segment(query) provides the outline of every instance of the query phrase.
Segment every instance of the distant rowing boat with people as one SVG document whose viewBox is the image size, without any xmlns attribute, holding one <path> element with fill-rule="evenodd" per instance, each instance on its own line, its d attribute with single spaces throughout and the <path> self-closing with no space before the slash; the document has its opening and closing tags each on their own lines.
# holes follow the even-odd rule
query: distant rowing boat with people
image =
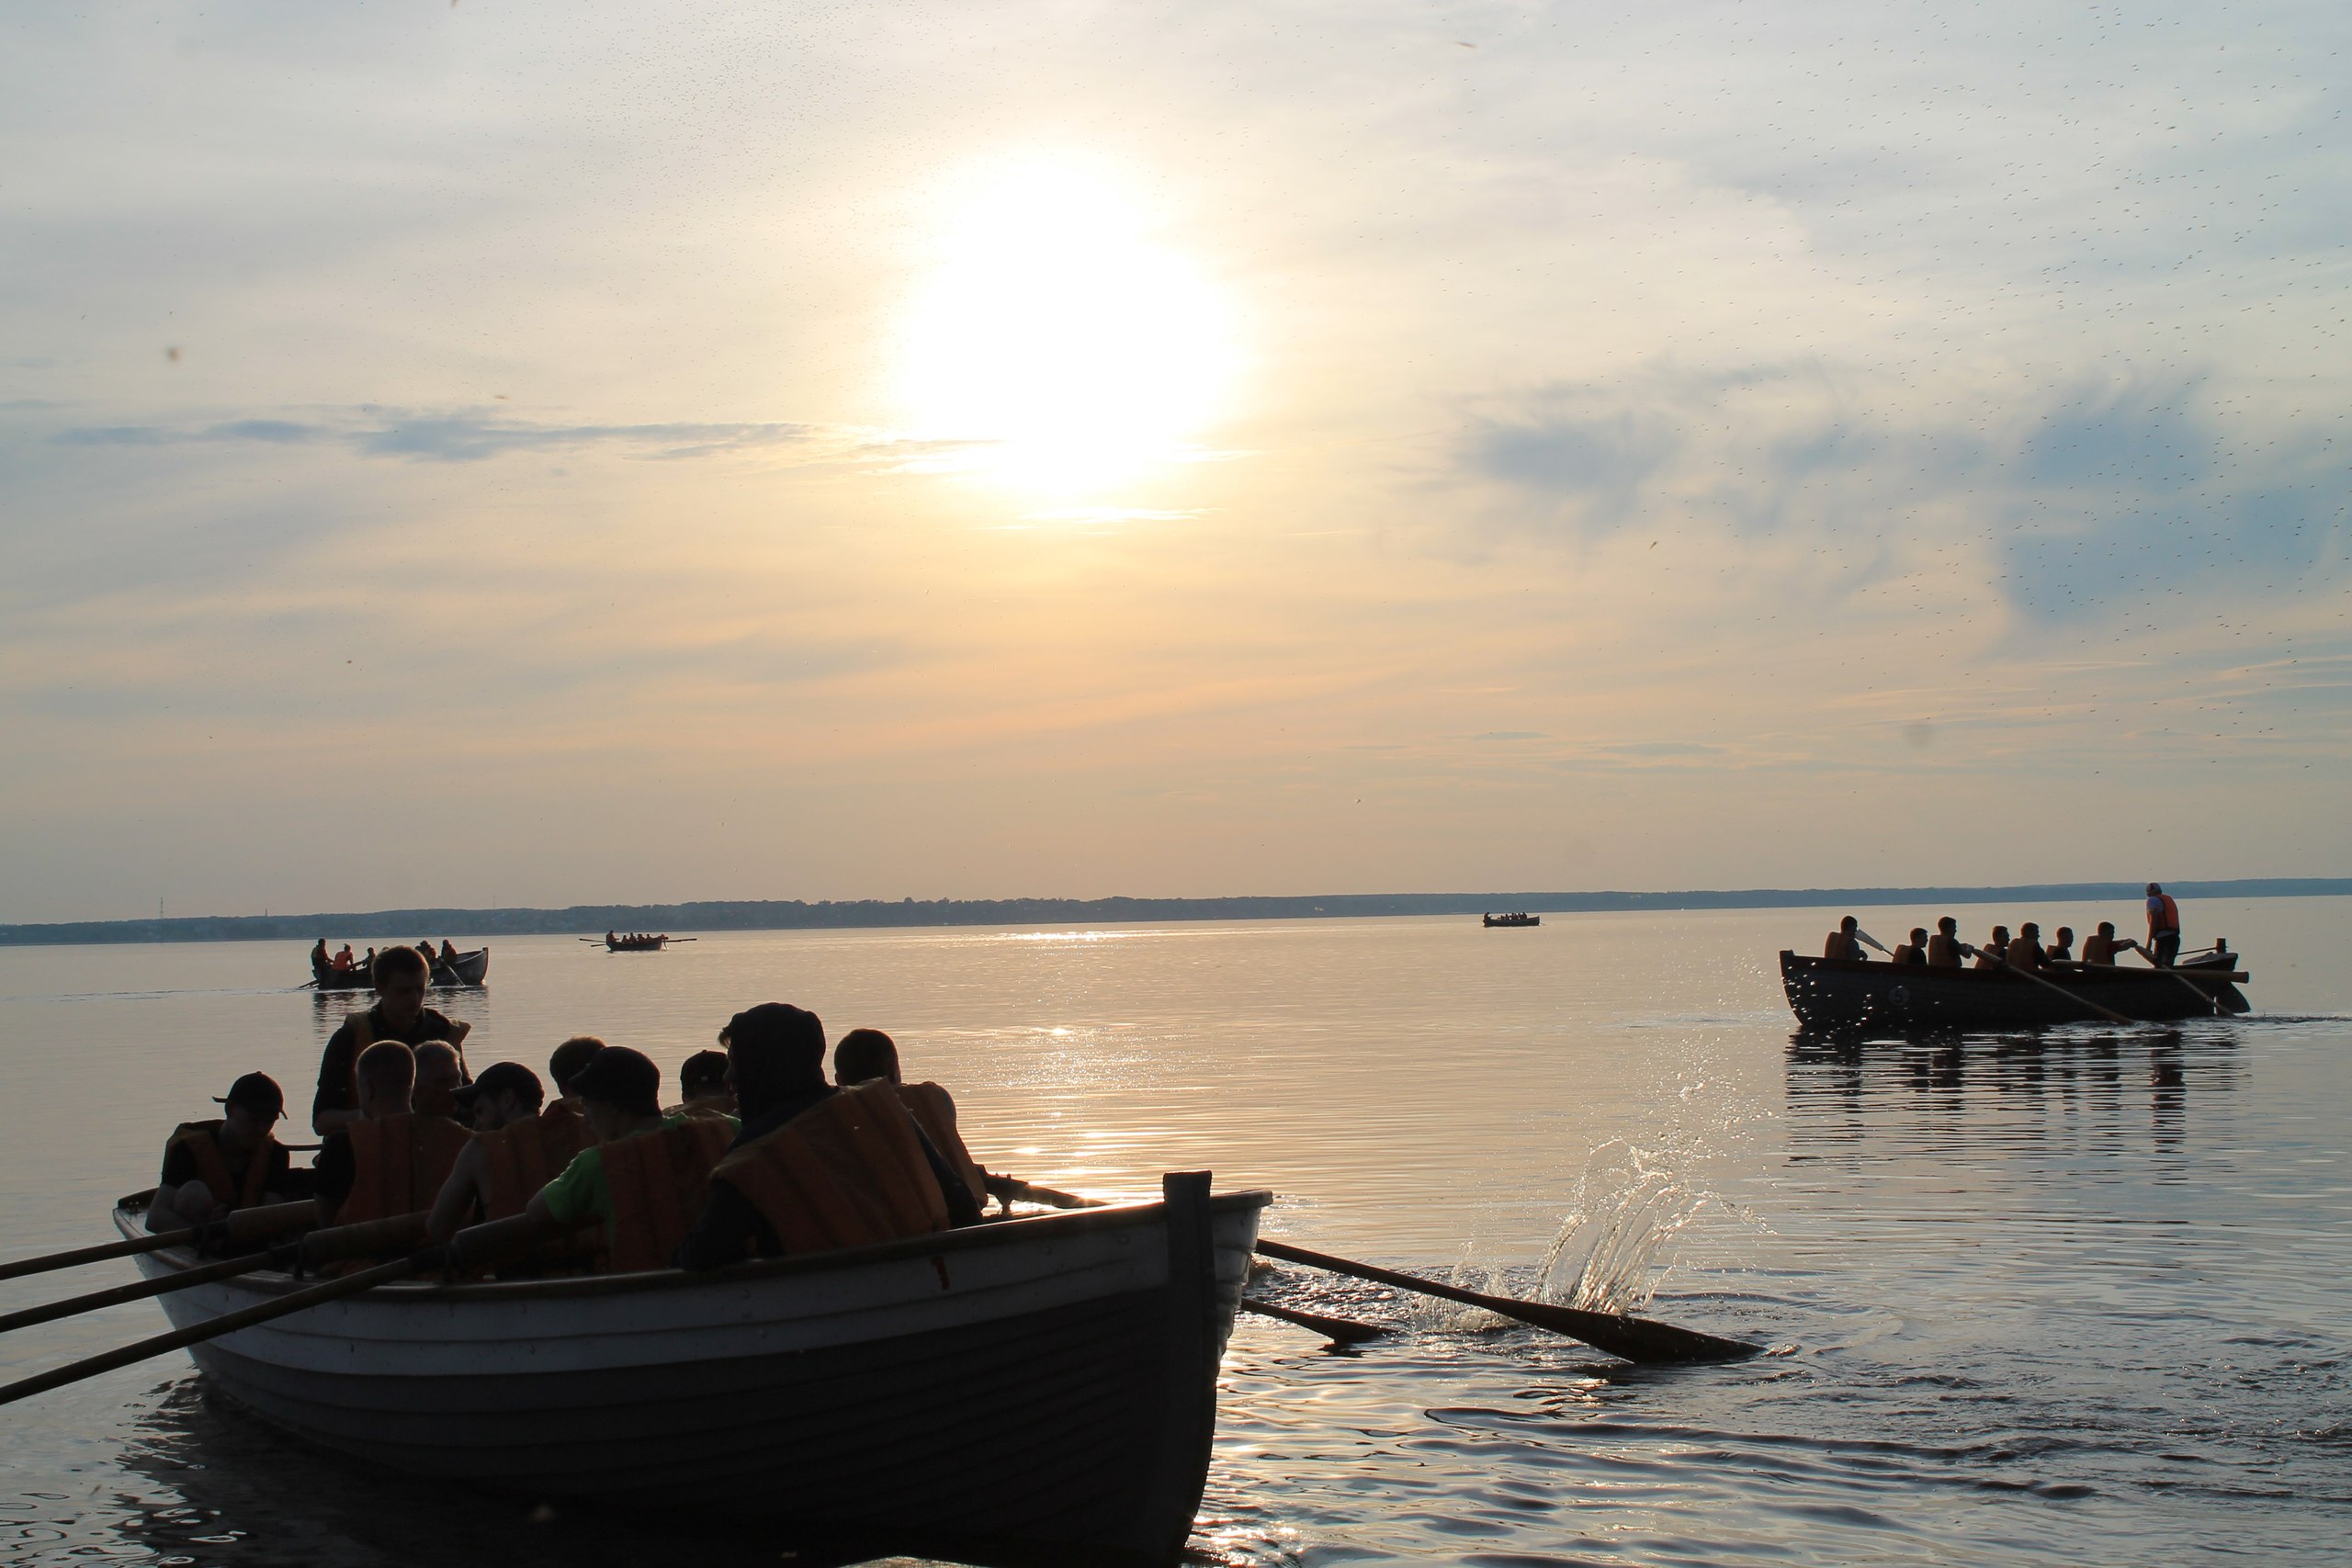
<svg viewBox="0 0 2352 1568">
<path fill-rule="evenodd" d="M 1487 929 L 1530 928 L 1541 926 L 1541 917 L 1524 912 L 1514 912 L 1498 915 L 1488 913 L 1482 915 L 1482 926 Z"/>
<path fill-rule="evenodd" d="M 437 956 L 431 959 L 431 984 L 437 988 L 456 988 L 485 985 L 491 950 L 486 947 L 457 953 L 453 962 L 446 962 Z M 373 981 L 371 968 L 363 963 L 347 969 L 337 969 L 331 965 L 312 958 L 312 986 L 319 990 L 356 990 L 372 988 Z"/>
<path fill-rule="evenodd" d="M 2221 949 L 2166 968 L 2094 964 L 2057 965 L 2031 976 L 2003 968 L 1956 968 L 1812 957 L 1783 949 L 1779 959 L 1787 1000 L 1800 1021 L 1807 1030 L 1832 1032 L 1993 1029 L 2098 1021 L 2163 1021 L 2248 1012 L 2251 1005 L 2237 987 L 2251 977 L 2237 968 L 2238 955 Z"/>
<path fill-rule="evenodd" d="M 978 1545 L 1073 1560 L 1172 1562 L 1189 1534 L 1210 1462 L 1218 1374 L 1268 1192 L 1211 1194 L 1206 1176 L 1170 1178 L 1163 1200 L 996 1220 L 966 1229 L 829 1254 L 755 1261 L 702 1275 L 676 1271 L 471 1283 L 387 1282 L 191 1347 L 213 1385 L 278 1428 L 373 1464 L 541 1499 L 571 1497 L 661 1510 L 691 1494 L 697 1512 L 740 1511 L 798 1540 L 833 1538 Z M 311 1283 L 270 1269 L 195 1285 L 162 1298 L 175 1329 L 286 1298 Z M 171 1247 L 140 1256 L 141 1272 L 159 1280 L 202 1267 L 193 1248 Z M 136 1198 L 113 1214 L 126 1241 L 148 1235 Z"/>
<path fill-rule="evenodd" d="M 632 933 L 623 934 L 608 932 L 605 937 L 581 937 L 582 942 L 605 946 L 608 952 L 659 952 L 673 942 L 682 943 L 699 940 L 692 937 L 674 938 L 665 933 Z"/>
</svg>

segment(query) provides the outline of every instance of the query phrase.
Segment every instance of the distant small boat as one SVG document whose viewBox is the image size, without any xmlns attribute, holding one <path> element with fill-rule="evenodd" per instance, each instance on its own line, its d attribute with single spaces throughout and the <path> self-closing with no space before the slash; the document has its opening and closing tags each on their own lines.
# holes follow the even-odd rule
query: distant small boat
<svg viewBox="0 0 2352 1568">
<path fill-rule="evenodd" d="M 673 942 L 684 942 L 698 940 L 695 938 L 673 938 L 666 934 L 634 933 L 627 935 L 608 934 L 605 938 L 584 937 L 580 941 L 605 945 L 609 952 L 658 952 Z"/>
<path fill-rule="evenodd" d="M 1784 949 L 1780 956 L 1785 993 L 1792 1009 L 1805 1029 L 1833 1033 L 2007 1028 L 2099 1021 L 2113 1013 L 2142 1022 L 2246 1013 L 2251 1007 L 2236 985 L 2250 977 L 2236 968 L 2238 955 L 2222 951 L 2166 968 L 2072 964 L 2043 971 L 2045 985 L 2001 969 L 1961 969 L 1809 957 Z"/>
<path fill-rule="evenodd" d="M 1488 913 L 1482 916 L 1482 925 L 1487 929 L 1534 927 L 1541 926 L 1541 917 L 1521 911 L 1498 915 Z"/>
<path fill-rule="evenodd" d="M 436 956 L 432 959 L 430 985 L 443 989 L 481 986 L 485 982 L 489 958 L 488 946 L 457 954 L 454 963 L 447 963 Z M 321 990 L 347 990 L 373 988 L 370 966 L 359 964 L 347 970 L 338 970 L 312 959 L 313 987 Z"/>
</svg>

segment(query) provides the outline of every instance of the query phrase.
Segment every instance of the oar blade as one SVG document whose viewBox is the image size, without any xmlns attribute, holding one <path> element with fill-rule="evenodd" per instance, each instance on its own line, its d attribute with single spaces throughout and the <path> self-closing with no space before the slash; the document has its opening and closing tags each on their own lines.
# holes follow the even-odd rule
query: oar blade
<svg viewBox="0 0 2352 1568">
<path fill-rule="evenodd" d="M 1721 1362 L 1748 1359 L 1759 1353 L 1763 1347 L 1655 1320 L 1571 1308 L 1510 1298 L 1494 1298 L 1493 1311 L 1575 1337 L 1609 1353 L 1640 1364 L 1690 1364 Z"/>
</svg>

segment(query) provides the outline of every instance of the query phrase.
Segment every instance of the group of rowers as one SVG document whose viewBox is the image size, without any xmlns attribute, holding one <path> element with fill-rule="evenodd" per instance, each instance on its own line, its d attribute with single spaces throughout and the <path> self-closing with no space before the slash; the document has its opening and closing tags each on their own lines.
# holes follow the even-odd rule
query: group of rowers
<svg viewBox="0 0 2352 1568">
<path fill-rule="evenodd" d="M 469 1077 L 459 1048 L 470 1027 L 423 1004 L 430 971 L 418 949 L 393 947 L 376 959 L 376 1005 L 348 1016 L 324 1047 L 311 1119 L 321 1142 L 311 1168 L 298 1169 L 273 1131 L 284 1113 L 283 1089 L 263 1072 L 243 1074 L 220 1101 L 222 1116 L 175 1129 L 147 1213 L 150 1230 L 206 1224 L 243 1207 L 311 1200 L 322 1226 L 425 1214 L 424 1238 L 439 1244 L 471 1224 L 528 1214 L 555 1236 L 577 1232 L 583 1241 L 556 1262 L 621 1273 L 672 1267 L 706 1270 L 749 1258 L 818 1251 L 927 1234 L 979 1220 L 987 1180 L 959 1137 L 952 1099 L 935 1083 L 902 1084 L 896 1043 L 879 1030 L 853 1030 L 837 1043 L 828 1080 L 826 1032 L 815 1013 L 774 1001 L 737 1013 L 718 1034 L 722 1050 L 702 1050 L 682 1065 L 679 1104 L 663 1109 L 661 1069 L 642 1053 L 582 1035 L 562 1042 L 548 1063 L 555 1097 L 530 1066 L 503 1060 Z"/>
<path fill-rule="evenodd" d="M 2112 921 L 2100 921 L 2092 935 L 2085 939 L 2079 961 L 2073 952 L 2075 934 L 2071 927 L 2059 927 L 2045 947 L 2037 922 L 2023 921 L 2013 937 L 2007 925 L 1995 924 L 1985 945 L 1975 948 L 1959 939 L 1957 919 L 1943 916 L 1932 936 L 1926 928 L 1916 928 L 1888 953 L 1895 964 L 1959 969 L 1973 956 L 1975 969 L 2010 968 L 2037 972 L 2065 965 L 2113 966 L 2121 953 L 2135 951 L 2159 967 L 2172 967 L 2180 953 L 2181 931 L 2178 903 L 2156 883 L 2146 886 L 2147 943 L 2119 937 Z M 1848 915 L 1825 941 L 1824 957 L 1861 962 L 1868 958 L 1857 917 Z"/>
<path fill-rule="evenodd" d="M 378 956 L 376 948 L 370 947 L 363 957 L 355 958 L 351 946 L 346 942 L 330 956 L 326 941 L 322 937 L 315 942 L 310 955 L 314 971 L 324 969 L 338 973 L 366 974 L 371 971 Z M 430 941 L 419 941 L 414 950 L 424 955 L 430 964 L 454 965 L 460 954 L 446 937 L 436 948 Z"/>
</svg>

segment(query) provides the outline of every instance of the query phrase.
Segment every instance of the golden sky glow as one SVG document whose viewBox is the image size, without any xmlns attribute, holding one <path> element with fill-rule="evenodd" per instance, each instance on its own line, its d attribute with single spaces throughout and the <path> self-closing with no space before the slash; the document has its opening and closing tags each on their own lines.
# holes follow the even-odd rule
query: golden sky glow
<svg viewBox="0 0 2352 1568">
<path fill-rule="evenodd" d="M 23 8 L 0 58 L 0 919 L 630 899 L 1856 885 L 2335 874 L 2352 862 L 2352 573 L 2346 308 L 2342 7 L 2059 9 L 2023 4 L 1052 6 L 1005 0 L 837 8 L 489 4 L 445 7 Z"/>
</svg>

